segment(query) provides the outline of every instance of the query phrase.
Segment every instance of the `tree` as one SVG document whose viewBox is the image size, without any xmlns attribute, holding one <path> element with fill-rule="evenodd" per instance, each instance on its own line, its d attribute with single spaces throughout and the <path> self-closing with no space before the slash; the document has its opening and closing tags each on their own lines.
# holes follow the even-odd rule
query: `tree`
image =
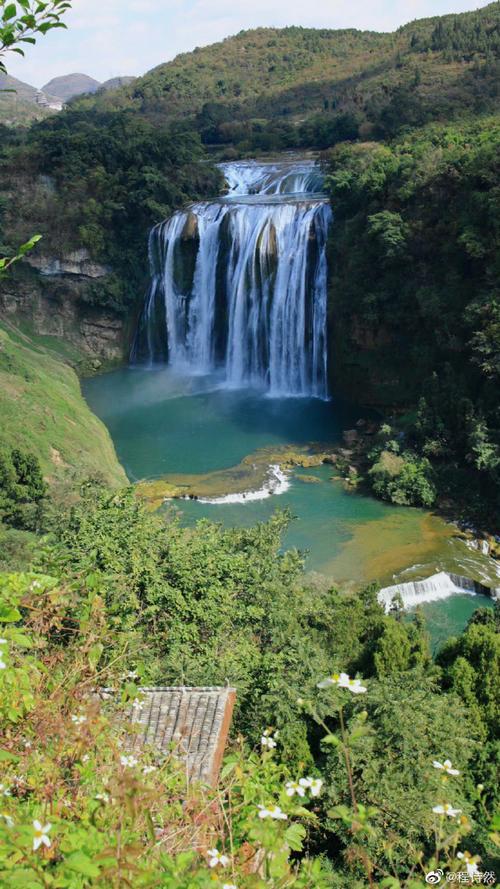
<svg viewBox="0 0 500 889">
<path fill-rule="evenodd" d="M 9 526 L 24 530 L 37 530 L 40 523 L 42 505 L 47 493 L 47 486 L 44 480 L 38 459 L 32 454 L 16 449 L 0 452 L 0 519 Z"/>
</svg>

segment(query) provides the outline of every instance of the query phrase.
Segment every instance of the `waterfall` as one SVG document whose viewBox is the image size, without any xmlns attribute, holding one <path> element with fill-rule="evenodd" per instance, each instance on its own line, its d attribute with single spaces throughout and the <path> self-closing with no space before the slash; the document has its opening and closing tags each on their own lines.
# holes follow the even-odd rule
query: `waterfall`
<svg viewBox="0 0 500 889">
<path fill-rule="evenodd" d="M 466 577 L 446 572 L 440 572 L 423 580 L 398 584 L 382 589 L 378 595 L 378 599 L 388 613 L 395 596 L 400 595 L 404 609 L 412 609 L 424 603 L 447 598 L 455 594 L 481 595 L 497 597 L 498 591 Z"/>
<path fill-rule="evenodd" d="M 131 357 L 134 362 L 169 363 L 175 370 L 206 374 L 220 369 L 228 388 L 257 387 L 275 396 L 304 396 L 327 397 L 327 273 L 326 244 L 332 209 L 321 193 L 322 179 L 313 161 L 288 161 L 271 164 L 248 162 L 221 164 L 228 186 L 228 194 L 214 201 L 194 204 L 153 229 L 150 236 L 151 287 L 144 306 Z"/>
</svg>

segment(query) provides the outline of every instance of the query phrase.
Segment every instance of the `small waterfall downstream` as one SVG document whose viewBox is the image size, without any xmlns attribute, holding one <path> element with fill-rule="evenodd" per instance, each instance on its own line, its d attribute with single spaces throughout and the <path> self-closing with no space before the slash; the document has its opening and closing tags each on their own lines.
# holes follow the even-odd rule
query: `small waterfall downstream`
<svg viewBox="0 0 500 889">
<path fill-rule="evenodd" d="M 397 584 L 383 589 L 379 592 L 378 599 L 388 613 L 395 597 L 400 596 L 404 608 L 410 610 L 422 604 L 447 598 L 455 594 L 482 595 L 494 598 L 499 597 L 500 591 L 496 588 L 486 586 L 470 578 L 452 573 L 442 571 L 422 580 Z"/>
<path fill-rule="evenodd" d="M 167 363 L 176 370 L 205 374 L 220 370 L 228 388 L 257 387 L 275 396 L 304 396 L 327 398 L 327 273 L 326 244 L 332 209 L 321 193 L 322 179 L 317 165 L 312 161 L 290 161 L 271 164 L 248 162 L 221 164 L 228 186 L 228 195 L 217 200 L 195 204 L 153 229 L 150 238 L 151 287 L 144 306 L 131 357 L 133 363 Z"/>
</svg>

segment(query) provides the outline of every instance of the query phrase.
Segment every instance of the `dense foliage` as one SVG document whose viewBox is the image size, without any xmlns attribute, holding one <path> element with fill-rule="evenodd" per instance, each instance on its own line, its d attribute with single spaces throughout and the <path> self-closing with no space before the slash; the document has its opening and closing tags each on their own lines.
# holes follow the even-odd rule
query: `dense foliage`
<svg viewBox="0 0 500 889">
<path fill-rule="evenodd" d="M 75 111 L 61 114 L 33 127 L 18 149 L 7 151 L 3 167 L 7 170 L 14 160 L 16 170 L 14 184 L 22 179 L 13 210 L 4 212 L 10 240 L 22 238 L 28 226 L 35 227 L 43 236 L 43 251 L 57 254 L 84 246 L 96 260 L 110 265 L 114 273 L 102 282 L 97 281 L 89 288 L 86 298 L 96 303 L 110 305 L 118 309 L 135 304 L 142 296 L 147 277 L 147 236 L 151 227 L 188 201 L 208 196 L 220 190 L 220 175 L 210 164 L 202 163 L 204 155 L 197 135 L 179 126 L 160 126 L 139 120 L 128 112 L 116 114 L 87 114 Z"/>
<path fill-rule="evenodd" d="M 9 526 L 16 527 L 22 530 L 36 531 L 40 528 L 42 504 L 48 492 L 48 488 L 43 477 L 38 459 L 33 455 L 15 448 L 10 451 L 4 450 L 0 452 L 0 516 L 2 521 Z"/>
<path fill-rule="evenodd" d="M 360 889 L 368 884 L 395 889 L 422 889 L 426 872 L 438 867 L 462 871 L 457 852 L 467 849 L 482 858 L 482 871 L 494 869 L 490 814 L 496 806 L 495 760 L 500 652 L 495 614 L 478 612 L 463 637 L 449 642 L 435 664 L 430 660 L 424 625 L 382 613 L 373 588 L 353 596 L 307 589 L 298 554 L 279 551 L 283 516 L 249 530 L 225 531 L 204 521 L 190 531 L 145 511 L 129 490 L 115 495 L 91 484 L 83 490 L 83 500 L 53 521 L 52 532 L 39 544 L 30 574 L 0 574 L 0 690 L 2 785 L 0 878 L 6 887 L 166 886 L 170 889 L 235 885 L 239 888 Z M 140 706 L 140 686 L 162 681 L 237 684 L 238 710 L 234 730 L 242 729 L 259 753 L 235 743 L 227 757 L 220 788 L 214 793 L 192 786 L 188 792 L 174 756 L 147 751 L 128 758 L 126 727 L 133 706 Z M 436 767 L 449 757 L 464 776 L 450 778 Z M 95 697 L 95 686 L 113 687 L 115 694 L 107 704 Z M 213 847 L 228 857 L 220 866 L 208 867 Z M 259 805 L 267 811 L 276 804 L 285 818 L 259 817 Z M 367 678 L 350 684 L 339 676 L 343 668 Z M 444 801 L 458 813 L 452 818 L 438 815 Z M 479 687 L 486 662 L 490 679 Z"/>
<path fill-rule="evenodd" d="M 500 127 L 495 117 L 468 124 L 421 129 L 390 145 L 368 143 L 337 147 L 328 157 L 329 186 L 336 211 L 331 239 L 335 327 L 339 331 L 333 354 L 338 383 L 354 395 L 407 411 L 395 421 L 403 435 L 401 450 L 415 450 L 419 456 L 412 466 L 426 469 L 422 459 L 432 461 L 439 493 L 456 495 L 463 489 L 470 511 L 494 521 L 500 514 L 500 420 L 498 395 L 500 380 L 499 293 L 500 219 Z M 372 474 L 387 491 L 387 478 L 378 467 Z M 415 503 L 431 502 L 427 495 L 414 498 Z"/>
</svg>

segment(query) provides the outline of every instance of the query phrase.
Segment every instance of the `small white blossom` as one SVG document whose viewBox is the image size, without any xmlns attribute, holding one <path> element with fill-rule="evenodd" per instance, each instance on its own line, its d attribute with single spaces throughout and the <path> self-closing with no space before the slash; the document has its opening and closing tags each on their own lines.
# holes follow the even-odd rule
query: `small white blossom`
<svg viewBox="0 0 500 889">
<path fill-rule="evenodd" d="M 328 677 L 317 684 L 317 688 L 327 688 L 332 686 L 336 686 L 350 690 L 352 693 L 356 694 L 365 693 L 368 689 L 362 685 L 360 679 L 351 679 L 347 673 L 336 673 Z"/>
<path fill-rule="evenodd" d="M 2 784 L 0 784 L 0 794 L 7 797 L 11 795 L 11 793 L 10 789 L 6 787 Z"/>
<path fill-rule="evenodd" d="M 88 754 L 82 755 L 81 762 L 85 764 L 86 763 L 89 761 L 90 757 Z"/>
<path fill-rule="evenodd" d="M 129 671 L 127 674 L 127 678 L 133 680 L 134 680 L 139 677 L 137 671 L 133 670 L 134 671 Z"/>
<path fill-rule="evenodd" d="M 4 638 L 0 638 L 0 645 L 6 645 L 8 644 L 8 640 Z"/>
<path fill-rule="evenodd" d="M 11 829 L 14 825 L 14 821 L 8 814 L 0 812 L 0 819 L 4 819 L 6 826 Z"/>
<path fill-rule="evenodd" d="M 33 851 L 37 851 L 40 846 L 44 845 L 49 849 L 51 845 L 51 841 L 48 834 L 51 829 L 51 824 L 42 825 L 40 821 L 34 819 L 33 826 L 35 834 L 33 841 Z"/>
<path fill-rule="evenodd" d="M 222 889 L 237 889 L 237 887 L 235 884 L 231 883 L 224 883 L 222 887 Z"/>
<path fill-rule="evenodd" d="M 302 797 L 304 797 L 306 792 L 304 786 L 299 782 L 294 781 L 290 781 L 286 783 L 286 792 L 287 796 L 292 797 L 295 795 Z"/>
<path fill-rule="evenodd" d="M 219 851 L 219 850 L 215 848 L 213 849 L 207 850 L 208 862 L 210 868 L 213 868 L 219 865 L 222 867 L 226 867 L 229 863 L 229 857 Z"/>
<path fill-rule="evenodd" d="M 270 749 L 274 749 L 277 745 L 276 741 L 279 736 L 279 731 L 268 728 L 269 729 L 264 730 L 263 734 L 261 738 L 261 743 L 262 747 Z"/>
<path fill-rule="evenodd" d="M 317 688 L 327 688 L 332 686 L 339 685 L 340 680 L 342 675 L 347 675 L 345 674 L 341 674 L 335 673 L 318 683 L 317 684 Z"/>
<path fill-rule="evenodd" d="M 144 708 L 144 704 L 140 699 L 136 698 L 135 698 L 132 704 L 133 709 L 137 711 L 142 711 Z"/>
<path fill-rule="evenodd" d="M 259 813 L 259 818 L 264 819 L 271 818 L 277 820 L 287 820 L 287 815 L 283 812 L 279 806 L 275 805 L 270 805 L 266 806 L 262 805 L 258 805 Z"/>
<path fill-rule="evenodd" d="M 339 687 L 348 689 L 350 691 L 355 694 L 365 693 L 367 692 L 367 688 L 361 684 L 361 679 L 352 679 L 346 674 L 341 674 L 339 683 Z"/>
<path fill-rule="evenodd" d="M 433 766 L 435 769 L 442 770 L 448 774 L 455 776 L 460 774 L 459 770 L 452 768 L 452 764 L 450 760 L 446 759 L 443 764 L 438 761 L 433 761 Z"/>
<path fill-rule="evenodd" d="M 433 813 L 441 815 L 445 815 L 451 818 L 456 818 L 462 811 L 461 809 L 457 809 L 453 808 L 450 804 L 446 803 L 433 807 Z"/>
<path fill-rule="evenodd" d="M 128 768 L 132 768 L 138 765 L 138 759 L 132 755 L 122 755 L 120 758 L 121 765 Z"/>
<path fill-rule="evenodd" d="M 36 580 L 32 582 L 31 587 L 32 590 L 36 589 L 40 589 L 42 586 L 42 585 L 38 580 L 37 582 Z"/>
<path fill-rule="evenodd" d="M 465 865 L 467 873 L 470 878 L 474 878 L 475 875 L 479 873 L 479 869 L 477 863 L 478 857 L 473 858 L 468 851 L 463 852 L 465 853 L 459 852 L 457 854 L 457 858 L 463 861 Z"/>
<path fill-rule="evenodd" d="M 76 725 L 83 725 L 86 721 L 87 723 L 87 718 L 84 714 L 80 714 L 76 715 L 75 714 L 71 716 L 71 721 Z"/>
<path fill-rule="evenodd" d="M 304 789 L 309 789 L 311 796 L 316 797 L 320 795 L 322 789 L 323 783 L 322 779 L 310 777 L 301 778 L 299 782 Z"/>
<path fill-rule="evenodd" d="M 143 774 L 146 775 L 151 774 L 151 773 L 156 771 L 157 767 L 152 765 L 148 765 L 143 768 Z"/>
<path fill-rule="evenodd" d="M 100 793 L 95 795 L 95 799 L 101 801 L 105 803 L 109 803 L 110 799 L 109 794 L 105 793 Z"/>
<path fill-rule="evenodd" d="M 0 670 L 3 670 L 7 668 L 7 666 L 0 654 Z"/>
</svg>

